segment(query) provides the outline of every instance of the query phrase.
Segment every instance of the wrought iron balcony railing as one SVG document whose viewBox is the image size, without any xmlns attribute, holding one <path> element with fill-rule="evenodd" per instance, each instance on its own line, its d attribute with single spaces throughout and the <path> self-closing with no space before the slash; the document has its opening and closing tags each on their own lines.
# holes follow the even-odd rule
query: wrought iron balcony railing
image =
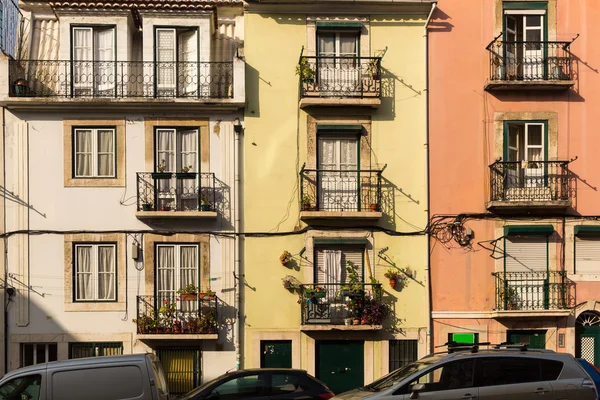
<svg viewBox="0 0 600 400">
<path fill-rule="evenodd" d="M 137 211 L 216 211 L 215 173 L 197 173 L 193 172 L 185 173 L 157 172 L 142 172 L 137 174 Z"/>
<path fill-rule="evenodd" d="M 491 193 L 491 201 L 525 201 L 532 202 L 565 201 L 570 199 L 570 176 L 568 167 L 569 161 L 528 161 L 506 162 L 499 160 L 490 165 Z"/>
<path fill-rule="evenodd" d="M 303 167 L 300 172 L 301 187 L 301 211 L 332 211 L 336 212 L 349 211 L 382 211 L 382 175 L 383 169 L 363 170 L 339 170 L 307 169 Z"/>
<path fill-rule="evenodd" d="M 174 295 L 166 296 L 137 296 L 137 317 L 135 321 L 138 334 L 217 334 L 217 316 L 219 299 L 215 296 L 198 294 L 196 300 L 183 300 Z"/>
<path fill-rule="evenodd" d="M 346 56 L 341 57 L 329 56 L 301 56 L 298 67 L 298 74 L 300 78 L 300 87 L 301 97 L 381 97 L 381 57 L 368 57 Z"/>
<path fill-rule="evenodd" d="M 224 99 L 233 97 L 233 62 L 158 62 L 124 61 L 22 60 L 9 60 L 9 68 L 10 96 L 15 97 L 138 98 L 175 98 Z"/>
<path fill-rule="evenodd" d="M 573 79 L 572 72 L 572 59 L 569 47 L 572 42 L 528 41 L 505 41 L 495 39 L 486 47 L 490 54 L 490 79 L 494 81 L 568 81 Z"/>
<path fill-rule="evenodd" d="M 556 310 L 569 308 L 575 306 L 575 284 L 568 279 L 565 271 L 536 272 L 498 272 L 491 274 L 495 276 L 496 300 L 496 310 L 528 310 L 532 311 L 541 310 Z"/>
<path fill-rule="evenodd" d="M 301 285 L 301 313 L 303 325 L 319 324 L 338 325 L 348 324 L 352 318 L 352 324 L 380 325 L 387 316 L 387 305 L 382 303 L 382 296 L 383 290 L 381 284 L 367 284 L 351 285 L 343 283 L 319 283 Z"/>
</svg>

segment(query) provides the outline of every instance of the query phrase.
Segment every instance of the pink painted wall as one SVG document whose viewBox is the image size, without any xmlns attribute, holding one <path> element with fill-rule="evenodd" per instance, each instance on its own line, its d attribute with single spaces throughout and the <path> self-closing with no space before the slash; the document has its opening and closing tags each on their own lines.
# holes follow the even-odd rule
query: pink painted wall
<svg viewBox="0 0 600 400">
<path fill-rule="evenodd" d="M 486 213 L 485 204 L 489 199 L 489 166 L 494 160 L 494 115 L 498 112 L 528 112 L 541 111 L 558 113 L 558 158 L 562 160 L 578 157 L 570 166 L 571 171 L 578 176 L 572 213 L 583 215 L 600 215 L 600 54 L 597 47 L 600 34 L 600 0 L 582 0 L 556 1 L 557 28 L 555 40 L 568 41 L 581 34 L 570 47 L 574 58 L 575 86 L 572 90 L 546 93 L 536 91 L 507 93 L 485 92 L 484 85 L 489 77 L 490 63 L 486 46 L 501 32 L 495 30 L 496 0 L 440 0 L 430 24 L 430 157 L 431 214 Z M 433 239 L 431 244 L 432 311 L 491 311 L 494 307 L 494 282 L 491 274 L 494 270 L 494 261 L 490 256 L 491 252 L 481 248 L 476 242 L 495 239 L 494 220 L 470 220 L 465 224 L 475 231 L 473 250 L 464 249 L 453 242 L 450 248 Z M 599 297 L 600 284 L 586 283 L 578 291 L 577 302 L 584 301 L 581 296 Z"/>
</svg>

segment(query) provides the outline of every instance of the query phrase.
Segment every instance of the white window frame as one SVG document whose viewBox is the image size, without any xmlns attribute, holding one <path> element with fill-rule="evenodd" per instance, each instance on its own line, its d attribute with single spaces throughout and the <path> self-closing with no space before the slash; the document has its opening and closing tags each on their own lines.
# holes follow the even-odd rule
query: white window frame
<svg viewBox="0 0 600 400">
<path fill-rule="evenodd" d="M 79 243 L 74 244 L 73 265 L 74 274 L 73 281 L 74 292 L 73 293 L 73 302 L 113 302 L 117 301 L 117 291 L 118 287 L 117 276 L 117 251 L 116 244 L 112 243 Z M 98 247 L 109 247 L 113 249 L 113 255 L 114 263 L 113 267 L 114 281 L 114 296 L 110 299 L 98 299 L 98 292 L 99 273 L 98 268 Z M 92 249 L 91 255 L 92 271 L 91 271 L 93 283 L 92 288 L 92 297 L 88 299 L 82 299 L 77 297 L 78 289 L 78 277 L 81 273 L 79 272 L 77 256 L 77 249 L 80 247 L 91 247 Z"/>
<path fill-rule="evenodd" d="M 180 289 L 181 275 L 181 249 L 187 247 L 195 247 L 196 251 L 196 267 L 197 275 L 196 283 L 191 283 L 198 287 L 200 286 L 200 260 L 200 246 L 196 243 L 162 243 L 156 245 L 155 256 L 156 280 L 157 280 L 155 289 L 157 298 L 164 299 L 174 298 L 178 296 L 176 292 Z M 160 270 L 166 270 L 166 268 L 160 266 L 160 248 L 175 248 L 174 265 L 174 275 L 171 281 L 172 287 L 170 288 L 159 290 L 159 285 L 158 281 L 160 276 Z"/>
<path fill-rule="evenodd" d="M 103 83 L 102 77 L 100 77 L 100 82 L 95 82 L 95 75 L 112 74 L 113 70 L 110 64 L 102 65 L 96 65 L 95 61 L 110 63 L 116 63 L 117 56 L 116 27 L 111 25 L 101 26 L 89 26 L 71 25 L 71 43 L 72 49 L 71 58 L 72 62 L 89 62 L 90 64 L 75 65 L 73 69 L 73 84 L 75 89 L 94 89 L 100 91 L 105 91 L 114 89 L 116 83 L 107 82 Z M 89 59 L 76 59 L 76 31 L 82 31 L 89 32 L 91 45 L 85 50 L 90 53 Z M 101 48 L 98 39 L 98 35 L 100 31 L 110 31 L 112 38 L 111 42 L 112 50 L 110 60 L 101 60 L 102 54 L 111 48 Z M 77 78 L 86 74 L 90 79 L 86 79 L 83 83 Z"/>
<path fill-rule="evenodd" d="M 80 127 L 73 130 L 73 141 L 74 145 L 73 150 L 73 163 L 74 169 L 73 173 L 75 178 L 116 178 L 116 134 L 116 130 L 113 128 L 86 128 Z M 77 151 L 78 146 L 77 137 L 77 131 L 92 131 L 92 148 L 91 150 L 92 166 L 90 175 L 77 175 L 78 166 L 77 155 L 82 154 Z M 100 152 L 98 148 L 100 131 L 111 131 L 113 136 L 113 147 L 112 151 L 113 159 L 112 165 L 113 173 L 112 175 L 99 175 L 98 170 L 98 163 Z"/>
<path fill-rule="evenodd" d="M 155 27 L 154 38 L 155 47 L 154 58 L 156 63 L 156 78 L 158 90 L 174 90 L 178 88 L 184 93 L 191 93 L 196 90 L 200 83 L 200 76 L 196 77 L 197 82 L 186 85 L 181 85 L 180 80 L 180 68 L 186 68 L 187 72 L 191 71 L 192 76 L 201 67 L 200 63 L 200 52 L 199 37 L 200 33 L 198 27 L 194 26 L 188 27 L 180 27 L 176 28 L 162 27 Z M 171 32 L 173 35 L 173 49 L 170 49 L 173 53 L 171 60 L 165 61 L 158 60 L 160 50 L 158 37 L 160 32 Z M 188 51 L 196 56 L 194 60 L 181 60 L 182 35 L 192 32 L 196 40 L 193 44 L 194 48 Z M 173 77 L 173 82 L 168 83 L 162 82 L 159 75 L 159 71 L 161 67 L 161 62 L 166 63 L 173 63 L 172 69 Z M 196 71 L 189 68 L 183 67 L 179 64 L 184 62 L 197 63 Z M 169 69 L 168 65 L 161 68 Z"/>
</svg>

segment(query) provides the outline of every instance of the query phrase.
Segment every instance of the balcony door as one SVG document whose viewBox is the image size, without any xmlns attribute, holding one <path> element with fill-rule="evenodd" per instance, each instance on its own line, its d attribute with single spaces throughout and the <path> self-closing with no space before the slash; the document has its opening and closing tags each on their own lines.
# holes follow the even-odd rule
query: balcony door
<svg viewBox="0 0 600 400">
<path fill-rule="evenodd" d="M 114 96 L 115 82 L 115 36 L 113 27 L 72 27 L 72 57 L 73 61 L 72 68 L 73 92 L 73 96 L 87 96 L 92 97 L 105 96 L 109 97 Z"/>
<path fill-rule="evenodd" d="M 357 137 L 337 136 L 320 136 L 318 142 L 318 161 L 317 165 L 318 195 L 318 211 L 359 211 L 359 178 L 358 149 L 359 141 Z"/>
<path fill-rule="evenodd" d="M 505 158 L 508 162 L 505 166 L 505 199 L 510 200 L 535 200 L 539 201 L 552 199 L 548 186 L 546 158 L 547 150 L 546 127 L 544 122 L 515 122 L 506 124 Z"/>
<path fill-rule="evenodd" d="M 545 79 L 545 69 L 546 71 L 545 55 L 546 49 L 544 43 L 545 39 L 544 35 L 545 29 L 545 11 L 541 10 L 511 10 L 504 13 L 511 13 L 505 15 L 505 30 L 504 34 L 505 42 L 505 58 L 507 66 L 508 79 L 539 80 Z"/>
<path fill-rule="evenodd" d="M 168 211 L 194 211 L 199 209 L 200 186 L 198 162 L 199 148 L 198 129 L 188 129 L 160 128 L 155 132 L 156 154 L 156 172 L 170 173 L 157 179 L 158 203 L 159 210 Z"/>
<path fill-rule="evenodd" d="M 199 67 L 198 58 L 198 33 L 196 29 L 184 29 L 156 28 L 156 61 L 157 97 L 184 97 L 197 95 L 198 87 L 198 71 Z"/>
<path fill-rule="evenodd" d="M 326 32 L 318 32 L 318 66 L 319 90 L 322 95 L 346 94 L 354 92 L 360 92 L 360 64 L 358 58 L 358 32 Z"/>
<path fill-rule="evenodd" d="M 189 285 L 199 286 L 199 246 L 196 244 L 158 244 L 156 250 L 156 299 L 157 309 L 166 304 L 174 304 L 177 310 L 185 312 L 194 311 L 198 309 L 198 303 L 194 301 L 184 301 L 179 299 L 176 291 Z"/>
</svg>

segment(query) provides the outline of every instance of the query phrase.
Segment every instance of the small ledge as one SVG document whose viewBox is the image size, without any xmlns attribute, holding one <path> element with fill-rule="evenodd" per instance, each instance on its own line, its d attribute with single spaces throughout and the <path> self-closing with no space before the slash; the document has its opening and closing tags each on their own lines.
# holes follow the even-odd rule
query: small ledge
<svg viewBox="0 0 600 400">
<path fill-rule="evenodd" d="M 485 204 L 487 210 L 491 212 L 500 213 L 506 212 L 515 213 L 529 213 L 534 212 L 537 210 L 545 212 L 552 210 L 559 212 L 563 212 L 572 205 L 571 200 L 550 200 L 538 201 L 534 200 L 524 201 L 490 201 Z"/>
<path fill-rule="evenodd" d="M 301 326 L 301 331 L 365 331 L 378 331 L 382 329 L 382 325 L 354 325 L 332 324 L 305 324 Z"/>
<path fill-rule="evenodd" d="M 212 219 L 217 217 L 217 211 L 137 211 L 135 215 L 139 219 L 162 219 L 183 218 L 206 219 Z"/>
<path fill-rule="evenodd" d="M 537 318 L 548 317 L 552 318 L 568 316 L 572 314 L 572 310 L 568 309 L 559 309 L 557 310 L 500 310 L 492 312 L 492 318 L 500 319 L 507 318 Z"/>
<path fill-rule="evenodd" d="M 378 97 L 350 98 L 329 97 L 303 97 L 300 101 L 300 108 L 319 106 L 335 107 L 336 106 L 357 106 L 377 108 L 381 105 L 381 99 Z"/>
<path fill-rule="evenodd" d="M 364 219 L 375 220 L 379 219 L 383 216 L 383 212 L 373 211 L 307 211 L 300 211 L 300 218 L 303 220 L 326 219 Z"/>
<path fill-rule="evenodd" d="M 486 82 L 484 89 L 488 91 L 518 91 L 541 90 L 566 90 L 574 86 L 575 81 L 571 80 L 515 80 L 511 81 L 501 80 L 493 80 Z"/>
<path fill-rule="evenodd" d="M 192 334 L 180 333 L 176 334 L 168 333 L 164 334 L 137 334 L 137 339 L 143 341 L 166 340 L 176 340 L 178 341 L 183 340 L 218 340 L 218 334 Z"/>
</svg>

